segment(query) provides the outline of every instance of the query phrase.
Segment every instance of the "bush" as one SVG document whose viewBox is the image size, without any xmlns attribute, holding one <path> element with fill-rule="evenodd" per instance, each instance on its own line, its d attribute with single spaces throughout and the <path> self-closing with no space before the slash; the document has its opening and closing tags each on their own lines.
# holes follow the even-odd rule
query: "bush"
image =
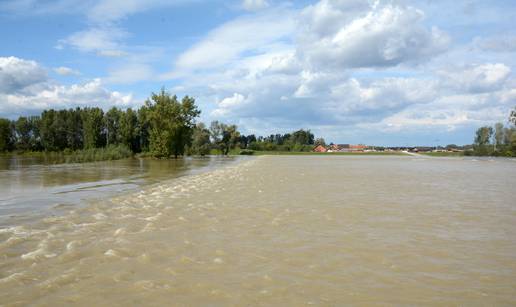
<svg viewBox="0 0 516 307">
<path fill-rule="evenodd" d="M 82 150 L 78 150 L 70 154 L 65 156 L 65 161 L 68 163 L 79 163 L 99 161 L 112 160 L 116 160 L 131 157 L 133 154 L 131 150 L 125 145 L 110 145 L 105 148 L 95 148 Z"/>
<path fill-rule="evenodd" d="M 254 151 L 252 150 L 251 150 L 246 149 L 242 150 L 238 153 L 241 155 L 253 155 L 254 153 Z"/>
</svg>

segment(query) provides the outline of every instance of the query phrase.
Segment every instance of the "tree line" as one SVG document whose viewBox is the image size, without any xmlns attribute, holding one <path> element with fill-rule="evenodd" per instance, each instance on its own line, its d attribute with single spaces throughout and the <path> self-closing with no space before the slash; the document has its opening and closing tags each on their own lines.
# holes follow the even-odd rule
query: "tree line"
<svg viewBox="0 0 516 307">
<path fill-rule="evenodd" d="M 100 108 L 92 107 L 56 110 L 52 109 L 43 111 L 39 116 L 20 117 L 16 120 L 0 119 L 0 151 L 21 151 L 72 152 L 117 146 L 129 150 L 134 153 L 147 153 L 158 158 L 176 157 L 184 155 L 208 155 L 214 150 L 226 156 L 233 149 L 262 150 L 311 151 L 315 143 L 323 139 L 315 140 L 311 131 L 302 129 L 291 133 L 273 135 L 266 137 L 251 135 L 244 135 L 239 132 L 236 125 L 227 124 L 215 121 L 208 126 L 196 121 L 201 112 L 196 105 L 194 98 L 186 96 L 181 99 L 163 90 L 157 93 L 153 93 L 143 106 L 136 110 L 129 108 L 125 110 L 114 107 L 105 112 Z"/>
<path fill-rule="evenodd" d="M 483 156 L 516 156 L 516 108 L 511 111 L 508 121 L 510 125 L 506 126 L 500 122 L 495 124 L 494 127 L 490 126 L 484 126 L 479 128 L 476 132 L 472 151 L 466 151 L 465 153 L 467 154 Z"/>
</svg>

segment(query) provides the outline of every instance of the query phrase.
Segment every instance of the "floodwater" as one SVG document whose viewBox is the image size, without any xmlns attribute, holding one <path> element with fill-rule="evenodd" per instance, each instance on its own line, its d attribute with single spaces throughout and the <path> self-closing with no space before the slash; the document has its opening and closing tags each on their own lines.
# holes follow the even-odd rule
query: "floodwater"
<svg viewBox="0 0 516 307">
<path fill-rule="evenodd" d="M 401 156 L 263 156 L 217 167 L 207 171 L 176 178 L 106 199 L 92 201 L 67 212 L 0 229 L 0 305 L 19 306 L 30 304 L 40 306 L 63 305 L 94 306 L 249 306 L 262 305 L 291 306 L 318 305 L 322 306 L 365 305 L 515 306 L 516 299 L 516 160 L 507 159 L 425 158 Z"/>
<path fill-rule="evenodd" d="M 33 157 L 0 155 L 0 226 L 18 225 L 21 221 L 32 220 L 50 214 L 60 214 L 70 208 L 85 203 L 85 200 L 102 199 L 124 192 L 128 192 L 172 178 L 203 172 L 240 159 L 240 157 L 218 157 L 194 158 L 171 160 L 133 159 L 77 164 L 54 164 L 40 156 Z"/>
</svg>

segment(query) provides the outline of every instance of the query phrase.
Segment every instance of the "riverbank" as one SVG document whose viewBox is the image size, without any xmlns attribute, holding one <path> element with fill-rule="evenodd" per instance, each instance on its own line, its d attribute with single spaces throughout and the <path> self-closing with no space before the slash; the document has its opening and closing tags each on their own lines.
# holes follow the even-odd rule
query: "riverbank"
<svg viewBox="0 0 516 307">
<path fill-rule="evenodd" d="M 266 155 L 306 155 L 329 156 L 370 156 L 374 155 L 389 156 L 393 156 L 406 155 L 406 153 L 400 151 L 392 152 L 334 152 L 324 152 L 326 153 L 318 152 L 297 152 L 275 151 L 254 151 L 252 155 L 259 155 L 257 156 Z"/>
<path fill-rule="evenodd" d="M 465 156 L 464 152 L 423 152 L 419 153 L 419 154 L 427 156 L 436 157 L 463 157 Z"/>
<path fill-rule="evenodd" d="M 120 145 L 114 145 L 103 148 L 96 148 L 72 151 L 68 150 L 55 152 L 49 151 L 50 152 L 42 151 L 18 152 L 12 152 L 2 153 L 1 156 L 6 157 L 11 156 L 15 156 L 40 159 L 46 164 L 80 163 L 117 160 L 128 158 L 133 156 L 133 152 L 126 146 Z"/>
</svg>

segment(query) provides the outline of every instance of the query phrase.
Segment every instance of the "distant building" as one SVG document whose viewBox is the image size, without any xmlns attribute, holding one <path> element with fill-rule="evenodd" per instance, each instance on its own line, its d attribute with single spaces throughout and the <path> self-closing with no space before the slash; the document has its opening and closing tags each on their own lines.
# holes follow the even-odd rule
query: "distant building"
<svg viewBox="0 0 516 307">
<path fill-rule="evenodd" d="M 328 147 L 327 151 L 330 152 L 362 152 L 370 149 L 370 147 L 365 145 L 359 144 L 360 145 L 342 144 L 333 144 Z"/>
<path fill-rule="evenodd" d="M 313 150 L 313 152 L 323 152 L 323 153 L 328 151 L 327 148 L 321 145 L 316 146 Z"/>
<path fill-rule="evenodd" d="M 358 145 L 350 145 L 349 147 L 349 151 L 363 151 L 367 149 L 368 147 L 365 145 L 360 144 Z"/>
<path fill-rule="evenodd" d="M 349 146 L 351 145 L 347 144 L 332 144 L 328 150 L 329 151 L 334 152 L 345 151 L 343 150 L 349 148 Z"/>
</svg>

